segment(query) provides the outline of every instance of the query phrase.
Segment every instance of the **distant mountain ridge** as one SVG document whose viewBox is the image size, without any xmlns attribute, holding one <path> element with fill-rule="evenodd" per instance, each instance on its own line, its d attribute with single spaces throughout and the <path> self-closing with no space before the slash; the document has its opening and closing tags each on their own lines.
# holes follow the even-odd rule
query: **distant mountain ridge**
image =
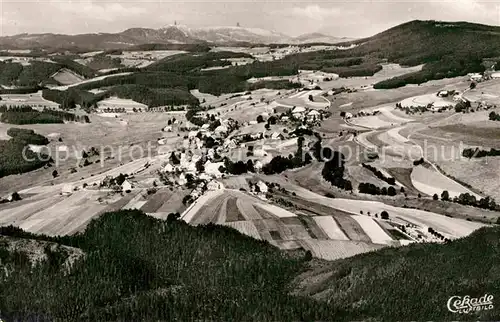
<svg viewBox="0 0 500 322">
<path fill-rule="evenodd" d="M 220 44 L 243 43 L 266 44 L 297 44 L 317 42 L 329 43 L 333 44 L 346 41 L 349 39 L 330 36 L 318 33 L 305 34 L 298 37 L 293 37 L 277 32 L 258 28 L 234 27 L 212 27 L 192 28 L 182 25 L 169 25 L 160 29 L 142 28 L 131 28 L 119 33 L 95 33 L 72 35 L 46 33 L 42 34 L 21 34 L 12 36 L 0 37 L 0 49 L 21 49 L 44 48 L 74 48 L 99 49 L 120 49 L 148 43 L 173 44 L 196 44 L 201 43 Z"/>
</svg>

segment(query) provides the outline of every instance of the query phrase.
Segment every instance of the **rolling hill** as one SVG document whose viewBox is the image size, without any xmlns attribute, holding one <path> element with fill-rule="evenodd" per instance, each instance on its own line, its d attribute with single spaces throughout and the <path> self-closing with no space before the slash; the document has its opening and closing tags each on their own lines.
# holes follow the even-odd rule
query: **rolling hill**
<svg viewBox="0 0 500 322">
<path fill-rule="evenodd" d="M 421 71 L 404 75 L 375 84 L 375 88 L 379 89 L 400 87 L 410 83 L 419 84 L 430 80 L 461 76 L 473 72 L 480 72 L 484 71 L 483 59 L 491 57 L 496 57 L 500 55 L 500 27 L 463 22 L 420 21 L 416 20 L 400 25 L 368 38 L 345 43 L 356 47 L 346 50 L 310 52 L 293 55 L 284 58 L 290 62 L 299 64 L 301 69 L 313 69 L 336 73 L 342 76 L 368 76 L 372 70 L 377 70 L 375 66 L 383 62 L 397 63 L 406 66 L 424 65 Z M 355 59 L 359 60 L 355 64 L 351 62 Z"/>
<path fill-rule="evenodd" d="M 290 43 L 321 42 L 335 43 L 345 41 L 345 39 L 316 34 L 306 35 L 295 38 L 273 31 L 257 28 L 233 27 L 228 26 L 218 27 L 191 28 L 183 25 L 169 25 L 159 29 L 143 28 L 131 28 L 119 33 L 98 33 L 73 35 L 53 34 L 21 34 L 12 36 L 0 37 L 0 46 L 5 49 L 61 48 L 69 49 L 76 48 L 91 50 L 122 49 L 134 46 L 152 43 L 161 44 L 221 44 L 240 43 L 259 44 Z"/>
</svg>

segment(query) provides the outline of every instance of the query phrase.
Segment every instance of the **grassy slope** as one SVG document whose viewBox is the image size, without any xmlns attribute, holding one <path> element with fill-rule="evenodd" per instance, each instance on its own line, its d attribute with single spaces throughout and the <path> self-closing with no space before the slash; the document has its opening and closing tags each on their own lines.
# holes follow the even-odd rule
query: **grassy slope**
<svg viewBox="0 0 500 322">
<path fill-rule="evenodd" d="M 385 58 L 392 62 L 413 66 L 426 63 L 422 71 L 402 76 L 376 84 L 375 88 L 391 88 L 403 86 L 407 83 L 421 83 L 429 80 L 464 75 L 470 72 L 480 72 L 484 70 L 482 63 L 482 58 L 495 57 L 500 53 L 500 28 L 496 27 L 462 22 L 446 23 L 431 21 L 413 21 L 393 28 L 365 40 L 360 46 L 352 50 L 352 54 L 376 56 Z"/>
<path fill-rule="evenodd" d="M 85 319 L 100 320 L 175 320 L 209 319 L 214 320 L 369 320 L 420 320 L 427 319 L 448 320 L 462 318 L 447 312 L 446 302 L 451 295 L 481 296 L 486 292 L 497 295 L 500 288 L 497 277 L 500 272 L 498 228 L 484 229 L 467 238 L 444 245 L 416 245 L 409 247 L 384 250 L 330 263 L 311 261 L 311 268 L 304 272 L 307 263 L 295 255 L 283 252 L 267 244 L 244 236 L 231 229 L 214 226 L 191 227 L 181 222 L 168 223 L 148 217 L 136 210 L 105 214 L 91 223 L 82 235 L 51 240 L 82 249 L 86 254 L 86 258 L 76 263 L 68 276 L 56 268 L 64 258 L 40 266 L 30 271 L 19 257 L 7 257 L 7 261 L 17 272 L 0 281 L 0 310 L 2 317 L 9 319 L 20 317 L 44 317 L 67 320 Z M 500 313 L 497 305 L 494 310 L 468 316 L 472 319 L 492 319 Z M 48 238 L 28 234 L 24 238 Z M 299 287 L 291 294 L 290 284 Z"/>
<path fill-rule="evenodd" d="M 364 254 L 318 267 L 314 267 L 296 280 L 299 285 L 295 293 L 308 296 L 331 303 L 333 303 L 350 311 L 377 319 L 390 320 L 454 320 L 462 317 L 449 312 L 446 307 L 447 299 L 455 295 L 479 297 L 486 293 L 497 294 L 500 290 L 500 283 L 498 278 L 500 271 L 500 243 L 498 238 L 500 231 L 499 227 L 478 230 L 470 236 L 445 245 L 431 244 L 421 244 L 400 248 L 388 248 L 372 253 Z M 489 311 L 484 311 L 465 317 L 469 319 L 490 320 L 500 315 L 500 308 Z"/>
</svg>

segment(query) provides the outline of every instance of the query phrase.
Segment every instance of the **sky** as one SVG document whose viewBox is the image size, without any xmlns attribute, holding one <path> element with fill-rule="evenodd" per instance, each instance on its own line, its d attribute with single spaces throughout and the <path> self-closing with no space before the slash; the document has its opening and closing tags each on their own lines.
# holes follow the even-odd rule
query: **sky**
<svg viewBox="0 0 500 322">
<path fill-rule="evenodd" d="M 284 0 L 229 0 L 217 1 L 195 0 L 97 0 L 0 0 L 0 35 L 4 36 L 22 33 L 57 33 L 70 34 L 104 32 L 118 32 L 134 27 L 161 28 L 175 22 L 192 27 L 215 26 L 234 26 L 238 23 L 244 27 L 262 28 L 279 32 L 292 36 L 314 32 L 320 32 L 334 36 L 359 38 L 373 35 L 401 23 L 417 19 L 425 20 L 466 21 L 495 25 L 500 25 L 500 0 L 422 0 L 418 1 L 364 0 L 343 1 L 333 0 L 295 2 Z"/>
</svg>

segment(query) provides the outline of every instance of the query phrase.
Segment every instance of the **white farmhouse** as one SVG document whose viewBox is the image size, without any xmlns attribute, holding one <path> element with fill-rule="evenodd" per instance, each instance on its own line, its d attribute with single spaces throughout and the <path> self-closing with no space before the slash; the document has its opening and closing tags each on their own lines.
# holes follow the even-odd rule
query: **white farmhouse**
<svg viewBox="0 0 500 322">
<path fill-rule="evenodd" d="M 181 173 L 177 181 L 178 184 L 181 185 L 181 186 L 186 184 L 187 182 L 186 178 L 185 177 L 184 173 Z"/>
<path fill-rule="evenodd" d="M 260 192 L 264 194 L 266 194 L 268 192 L 268 188 L 266 184 L 262 181 L 259 181 L 256 185 L 259 189 Z"/>
<path fill-rule="evenodd" d="M 468 75 L 470 79 L 470 80 L 475 81 L 481 81 L 483 77 L 480 73 L 469 73 Z"/>
<path fill-rule="evenodd" d="M 163 172 L 170 173 L 174 172 L 175 168 L 169 163 L 168 163 L 164 166 L 163 171 Z"/>
<path fill-rule="evenodd" d="M 223 145 L 223 147 L 229 149 L 233 149 L 237 148 L 237 145 L 235 140 L 233 139 L 226 139 Z"/>
<path fill-rule="evenodd" d="M 305 113 L 306 111 L 306 109 L 305 108 L 301 106 L 298 106 L 294 108 L 293 107 L 292 114 L 301 113 Z"/>
<path fill-rule="evenodd" d="M 281 133 L 275 132 L 273 132 L 271 136 L 271 139 L 276 140 L 283 140 L 284 138 L 284 137 Z"/>
<path fill-rule="evenodd" d="M 121 186 L 123 191 L 131 190 L 133 187 L 132 183 L 130 181 L 126 180 L 122 183 L 122 185 Z"/>
<path fill-rule="evenodd" d="M 254 164 L 254 168 L 257 172 L 258 171 L 262 170 L 263 165 L 261 161 L 257 160 Z"/>
<path fill-rule="evenodd" d="M 228 132 L 228 128 L 226 126 L 222 125 L 218 126 L 214 131 L 215 134 L 224 134 Z"/>
<path fill-rule="evenodd" d="M 68 195 L 72 194 L 73 190 L 73 186 L 70 184 L 65 184 L 62 188 L 61 194 L 62 193 L 64 195 Z"/>
<path fill-rule="evenodd" d="M 319 119 L 320 115 L 320 113 L 316 110 L 311 110 L 307 115 L 307 119 L 310 120 L 315 120 Z"/>
<path fill-rule="evenodd" d="M 220 189 L 220 185 L 217 181 L 214 180 L 210 181 L 207 185 L 207 189 L 210 190 L 218 190 Z"/>
<path fill-rule="evenodd" d="M 260 148 L 261 149 L 257 149 L 253 151 L 254 156 L 257 157 L 263 157 L 267 155 L 264 149 Z"/>
</svg>

